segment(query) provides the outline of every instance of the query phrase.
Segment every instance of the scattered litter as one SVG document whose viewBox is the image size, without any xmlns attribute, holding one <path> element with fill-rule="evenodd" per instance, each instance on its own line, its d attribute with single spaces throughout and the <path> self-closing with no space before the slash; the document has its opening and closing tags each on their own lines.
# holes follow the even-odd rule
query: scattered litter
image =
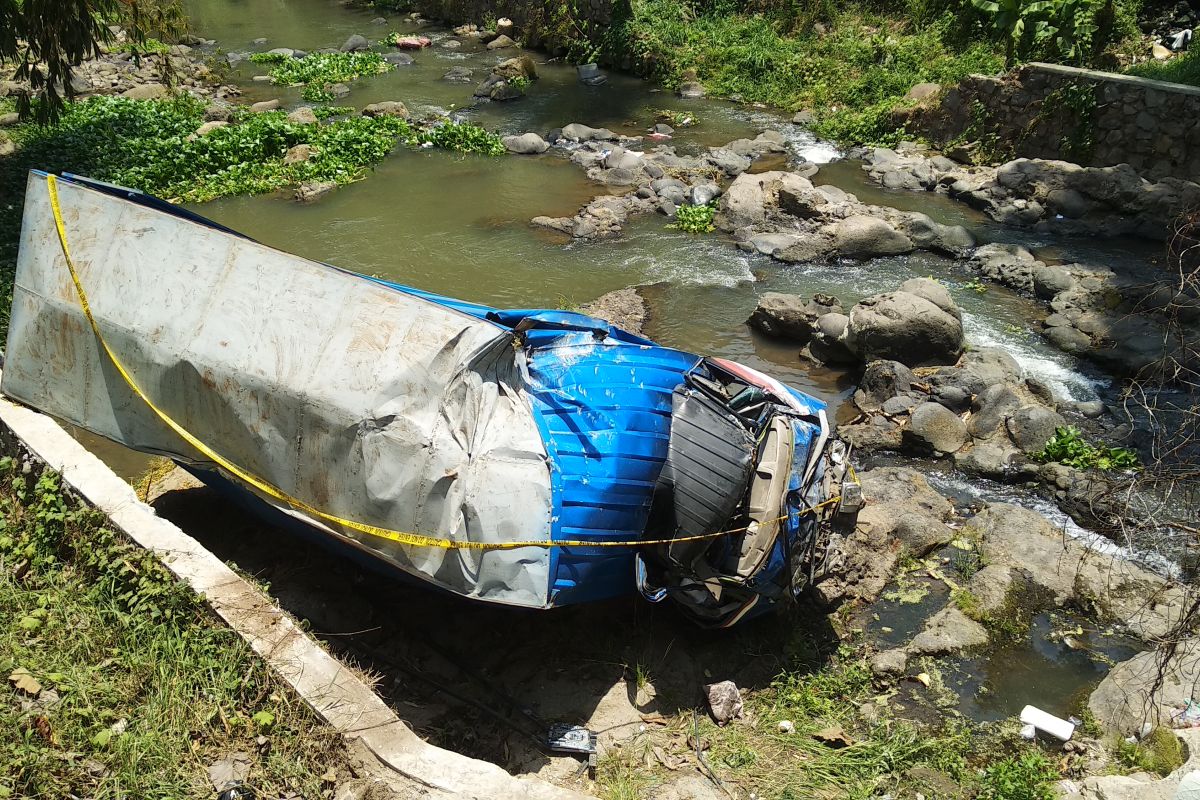
<svg viewBox="0 0 1200 800">
<path fill-rule="evenodd" d="M 1185 29 L 1174 33 L 1164 38 L 1163 42 L 1171 51 L 1175 52 L 1186 51 L 1189 47 L 1194 33 L 1189 29 Z"/>
<path fill-rule="evenodd" d="M 1033 706 L 1026 705 L 1020 715 L 1020 720 L 1024 726 L 1033 726 L 1036 730 L 1047 734 L 1062 741 L 1068 741 L 1072 736 L 1076 726 L 1069 721 L 1059 718 Z"/>
<path fill-rule="evenodd" d="M 778 731 L 783 734 L 790 734 L 794 732 L 794 724 L 789 720 L 783 720 L 778 723 Z"/>
<path fill-rule="evenodd" d="M 1155 727 L 1153 723 L 1148 721 L 1143 723 L 1138 736 L 1139 739 L 1144 739 L 1152 733 Z"/>
<path fill-rule="evenodd" d="M 17 668 L 10 673 L 8 680 L 17 690 L 32 697 L 36 697 L 41 692 L 42 687 L 39 681 L 35 678 L 24 668 Z"/>
<path fill-rule="evenodd" d="M 839 726 L 832 726 L 816 732 L 811 736 L 816 740 L 834 749 L 840 749 L 851 746 L 854 742 L 844 730 Z"/>
<path fill-rule="evenodd" d="M 1020 736 L 1027 741 L 1031 741 L 1035 739 L 1037 734 L 1037 730 L 1033 724 L 1027 724 L 1022 726 L 1020 732 Z"/>
<path fill-rule="evenodd" d="M 931 684 L 931 679 L 930 675 L 926 672 L 922 672 L 914 676 L 914 680 L 920 683 L 927 688 L 929 688 Z"/>
<path fill-rule="evenodd" d="M 676 771 L 687 765 L 687 760 L 667 753 L 662 747 L 657 745 L 652 748 L 653 755 L 663 766 L 672 771 Z"/>
<path fill-rule="evenodd" d="M 743 702 L 738 688 L 733 681 L 726 680 L 718 683 L 711 684 L 706 687 L 706 693 L 712 715 L 718 725 L 724 725 L 733 719 L 743 716 Z"/>
<path fill-rule="evenodd" d="M 217 800 L 253 800 L 255 797 L 255 792 L 241 781 L 235 781 L 226 789 L 217 795 Z"/>
<path fill-rule="evenodd" d="M 1200 704 L 1190 698 L 1184 707 L 1176 711 L 1171 714 L 1171 725 L 1175 728 L 1195 728 L 1200 727 Z"/>
<path fill-rule="evenodd" d="M 565 752 L 589 755 L 595 753 L 597 748 L 596 734 L 584 727 L 561 723 L 556 723 L 550 727 L 547 738 L 547 744 L 550 749 L 556 752 Z"/>
</svg>

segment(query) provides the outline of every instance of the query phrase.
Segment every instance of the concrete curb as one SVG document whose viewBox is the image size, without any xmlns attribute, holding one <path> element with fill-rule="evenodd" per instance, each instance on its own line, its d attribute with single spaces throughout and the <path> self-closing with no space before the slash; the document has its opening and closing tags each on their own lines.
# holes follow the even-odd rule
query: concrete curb
<svg viewBox="0 0 1200 800">
<path fill-rule="evenodd" d="M 174 524 L 157 516 L 152 508 L 139 500 L 131 487 L 58 425 L 53 419 L 0 396 L 0 424 L 32 457 L 60 473 L 65 484 L 109 518 L 113 525 L 141 546 L 154 553 L 169 570 L 201 596 L 327 724 L 369 750 L 380 763 L 422 797 L 533 800 L 583 800 L 584 795 L 561 788 L 534 777 L 514 777 L 496 765 L 438 748 L 423 741 L 366 685 L 301 630 L 270 598 L 238 575 Z"/>
</svg>

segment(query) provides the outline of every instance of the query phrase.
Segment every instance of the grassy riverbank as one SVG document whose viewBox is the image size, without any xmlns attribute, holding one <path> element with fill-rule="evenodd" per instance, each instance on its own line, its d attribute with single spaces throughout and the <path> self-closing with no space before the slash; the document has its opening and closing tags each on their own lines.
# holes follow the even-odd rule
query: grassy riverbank
<svg viewBox="0 0 1200 800">
<path fill-rule="evenodd" d="M 248 780 L 260 797 L 318 797 L 346 772 L 338 738 L 274 677 L 237 635 L 217 622 L 192 592 L 175 581 L 153 558 L 104 526 L 104 518 L 66 498 L 54 473 L 36 480 L 20 474 L 9 457 L 0 463 L 0 669 L 5 681 L 0 693 L 0 798 L 73 796 L 158 798 L 212 796 L 206 767 L 234 753 L 244 753 L 250 764 Z"/>
</svg>

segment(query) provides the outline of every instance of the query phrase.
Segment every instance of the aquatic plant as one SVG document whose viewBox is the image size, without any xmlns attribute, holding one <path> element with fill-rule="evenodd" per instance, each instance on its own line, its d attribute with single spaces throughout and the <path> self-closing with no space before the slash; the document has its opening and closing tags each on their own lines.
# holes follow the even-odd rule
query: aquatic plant
<svg viewBox="0 0 1200 800">
<path fill-rule="evenodd" d="M 676 213 L 676 220 L 668 228 L 695 234 L 709 233 L 715 230 L 713 219 L 716 208 L 714 203 L 702 205 L 687 205 L 679 206 Z"/>
<path fill-rule="evenodd" d="M 500 136 L 471 123 L 446 121 L 426 129 L 411 129 L 406 136 L 406 142 L 412 146 L 434 146 L 449 150 L 495 156 L 501 155 L 506 151 Z"/>
<path fill-rule="evenodd" d="M 1036 457 L 1041 461 L 1056 462 L 1078 469 L 1097 469 L 1102 471 L 1132 469 L 1138 468 L 1140 463 L 1137 453 L 1129 448 L 1094 445 L 1088 442 L 1075 426 L 1059 426 L 1054 435 Z"/>
<path fill-rule="evenodd" d="M 387 71 L 392 67 L 376 52 L 312 53 L 298 59 L 286 54 L 269 52 L 252 54 L 249 59 L 254 62 L 274 65 L 269 72 L 272 84 L 303 87 L 302 95 L 307 101 L 324 102 L 334 98 L 328 88 L 330 84 L 350 81 L 366 75 L 378 74 Z"/>
</svg>

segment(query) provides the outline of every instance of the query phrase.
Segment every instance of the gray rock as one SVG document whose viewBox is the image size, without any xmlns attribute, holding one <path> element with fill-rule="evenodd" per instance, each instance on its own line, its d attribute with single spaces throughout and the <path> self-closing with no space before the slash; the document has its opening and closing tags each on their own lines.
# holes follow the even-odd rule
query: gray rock
<svg viewBox="0 0 1200 800">
<path fill-rule="evenodd" d="M 939 403 L 927 402 L 920 405 L 913 411 L 906 432 L 906 439 L 911 440 L 921 448 L 944 454 L 954 453 L 963 447 L 968 438 L 966 425 L 958 415 Z"/>
<path fill-rule="evenodd" d="M 1140 731 L 1144 722 L 1170 726 L 1170 714 L 1196 697 L 1196 688 L 1200 683 L 1200 639 L 1190 638 L 1177 645 L 1172 659 L 1163 659 L 1157 651 L 1141 653 L 1113 668 L 1089 697 L 1088 708 L 1106 729 L 1122 735 Z M 1161 666 L 1164 679 L 1156 691 L 1152 692 Z"/>
<path fill-rule="evenodd" d="M 894 648 L 878 653 L 870 659 L 870 666 L 873 674 L 879 677 L 903 675 L 907 667 L 908 656 L 903 648 Z"/>
<path fill-rule="evenodd" d="M 318 119 L 311 107 L 303 106 L 294 110 L 287 115 L 287 121 L 295 124 L 310 125 L 318 123 Z"/>
<path fill-rule="evenodd" d="M 250 111 L 254 113 L 261 113 L 278 110 L 281 106 L 280 100 L 276 99 L 257 102 L 250 106 Z"/>
<path fill-rule="evenodd" d="M 747 321 L 751 327 L 770 337 L 786 339 L 802 343 L 806 342 L 812 337 L 814 317 L 809 310 L 809 303 L 801 295 L 767 292 L 760 296 L 756 307 Z"/>
<path fill-rule="evenodd" d="M 485 46 L 489 50 L 495 50 L 516 47 L 517 43 L 510 37 L 502 34 L 491 41 Z"/>
<path fill-rule="evenodd" d="M 947 301 L 930 287 L 923 297 L 906 290 L 865 298 L 850 310 L 847 344 L 865 361 L 880 359 L 897 360 L 909 366 L 954 363 L 963 349 L 964 339 L 961 318 L 951 300 L 947 306 L 938 305 Z M 932 284 L 927 278 L 914 280 Z M 933 296 L 939 303 L 928 298 Z"/>
<path fill-rule="evenodd" d="M 502 137 L 502 141 L 509 152 L 520 154 L 538 154 L 546 152 L 549 148 L 549 144 L 537 134 L 532 132 L 528 132 L 520 135 Z"/>
<path fill-rule="evenodd" d="M 790 263 L 802 263 L 814 261 L 827 257 L 831 249 L 831 243 L 820 234 L 802 234 L 795 237 L 796 241 L 788 247 L 773 254 L 775 258 Z"/>
<path fill-rule="evenodd" d="M 1018 447 L 1026 453 L 1031 454 L 1040 452 L 1054 435 L 1057 428 L 1066 424 L 1062 416 L 1050 409 L 1035 405 L 1027 405 L 1018 409 L 1007 418 L 1007 431 Z"/>
<path fill-rule="evenodd" d="M 995 384 L 983 390 L 976 398 L 974 404 L 974 412 L 968 425 L 968 432 L 975 438 L 988 438 L 997 432 L 1006 421 L 1009 415 L 1015 412 L 1021 405 L 1021 400 L 1009 385 L 1003 384 Z"/>
<path fill-rule="evenodd" d="M 721 191 L 717 185 L 712 183 L 702 183 L 692 187 L 690 191 L 690 200 L 693 205 L 706 205 L 718 197 Z"/>
<path fill-rule="evenodd" d="M 407 53 L 397 52 L 384 53 L 383 58 L 385 62 L 394 66 L 412 66 L 415 62 L 415 58 Z"/>
<path fill-rule="evenodd" d="M 451 68 L 442 76 L 444 80 L 460 83 L 469 83 L 473 79 L 474 71 L 469 68 L 461 66 L 456 66 Z"/>
<path fill-rule="evenodd" d="M 294 199 L 300 202 L 312 202 L 324 196 L 337 187 L 333 182 L 309 182 L 300 185 L 295 191 Z"/>
<path fill-rule="evenodd" d="M 571 123 L 562 128 L 562 137 L 568 141 L 577 142 L 611 140 L 616 138 L 613 132 L 605 128 L 594 128 L 578 123 Z"/>
<path fill-rule="evenodd" d="M 368 40 L 360 34 L 355 34 L 350 36 L 340 48 L 341 52 L 353 52 L 367 50 L 370 46 Z"/>
<path fill-rule="evenodd" d="M 743 715 L 743 701 L 738 688 L 733 681 L 726 680 L 706 686 L 705 688 L 710 710 L 714 719 L 719 725 L 723 725 Z"/>
<path fill-rule="evenodd" d="M 1033 286 L 1035 294 L 1038 298 L 1047 300 L 1052 299 L 1059 293 L 1072 289 L 1075 285 L 1075 280 L 1067 271 L 1057 266 L 1047 266 L 1043 265 L 1034 268 L 1032 272 Z"/>
<path fill-rule="evenodd" d="M 1048 328 L 1043 332 L 1046 338 L 1056 347 L 1066 352 L 1075 354 L 1085 352 L 1091 348 L 1092 344 L 1091 338 L 1075 328 L 1063 326 Z"/>
<path fill-rule="evenodd" d="M 635 286 L 607 293 L 591 303 L 580 306 L 580 312 L 601 319 L 626 331 L 639 335 L 644 335 L 644 327 L 650 312 L 645 299 Z"/>
<path fill-rule="evenodd" d="M 678 92 L 679 96 L 688 99 L 699 99 L 705 97 L 705 90 L 702 84 L 694 81 L 682 83 L 679 87 Z"/>
<path fill-rule="evenodd" d="M 987 631 L 981 624 L 970 619 L 961 611 L 954 607 L 947 607 L 933 616 L 905 649 L 909 656 L 924 655 L 931 656 L 953 654 L 985 645 L 988 641 Z"/>
<path fill-rule="evenodd" d="M 140 100 L 150 100 L 166 98 L 170 96 L 169 89 L 164 85 L 160 83 L 147 83 L 139 86 L 135 86 L 123 92 L 121 96 L 129 99 Z"/>
<path fill-rule="evenodd" d="M 1004 442 L 979 441 L 968 449 L 962 450 L 955 454 L 955 467 L 966 473 L 999 479 L 1008 476 L 1011 466 L 1019 452 Z"/>
<path fill-rule="evenodd" d="M 618 169 L 635 170 L 641 167 L 642 159 L 641 154 L 619 147 L 615 147 L 605 156 L 604 163 L 605 167 L 611 169 Z"/>
<path fill-rule="evenodd" d="M 794 115 L 792 119 L 792 123 L 799 126 L 806 127 L 810 126 L 816 122 L 816 115 L 810 110 L 801 110 Z"/>
<path fill-rule="evenodd" d="M 895 255 L 911 252 L 914 248 L 912 241 L 906 236 L 881 219 L 865 216 L 851 216 L 835 224 L 833 230 L 834 246 L 839 255 L 854 258 L 868 258 L 878 256 Z"/>
<path fill-rule="evenodd" d="M 737 176 L 749 169 L 752 162 L 748 156 L 741 155 L 727 148 L 711 148 L 707 156 L 709 162 L 729 176 Z"/>
<path fill-rule="evenodd" d="M 382 102 L 372 103 L 364 107 L 362 111 L 362 115 L 370 117 L 391 116 L 399 117 L 405 119 L 409 118 L 409 112 L 405 104 L 399 101 L 384 101 Z"/>
<path fill-rule="evenodd" d="M 898 361 L 884 360 L 874 360 L 867 365 L 854 396 L 854 403 L 861 410 L 868 413 L 880 410 L 885 402 L 894 397 L 910 392 L 917 379 L 913 372 L 906 366 Z"/>
</svg>

